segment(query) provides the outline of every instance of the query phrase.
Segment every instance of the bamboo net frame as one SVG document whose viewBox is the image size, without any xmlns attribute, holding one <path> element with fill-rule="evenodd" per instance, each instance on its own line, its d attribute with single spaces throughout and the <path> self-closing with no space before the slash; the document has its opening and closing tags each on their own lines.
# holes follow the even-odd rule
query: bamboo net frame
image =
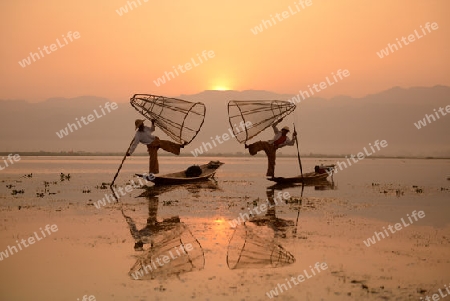
<svg viewBox="0 0 450 301">
<path fill-rule="evenodd" d="M 130 100 L 130 104 L 142 115 L 149 120 L 155 120 L 155 124 L 165 133 L 177 143 L 186 145 L 190 143 L 197 135 L 203 125 L 206 112 L 206 108 L 204 104 L 200 102 L 195 103 L 180 99 L 148 94 L 135 94 Z"/>
<path fill-rule="evenodd" d="M 231 100 L 228 104 L 228 111 L 229 123 L 238 142 L 245 143 L 254 137 L 277 121 L 283 118 L 294 111 L 296 107 L 294 104 L 287 101 L 277 100 L 257 100 L 243 101 Z M 239 125 L 248 123 L 249 121 L 252 124 L 247 127 L 240 127 L 243 131 L 237 131 L 236 129 Z"/>
</svg>

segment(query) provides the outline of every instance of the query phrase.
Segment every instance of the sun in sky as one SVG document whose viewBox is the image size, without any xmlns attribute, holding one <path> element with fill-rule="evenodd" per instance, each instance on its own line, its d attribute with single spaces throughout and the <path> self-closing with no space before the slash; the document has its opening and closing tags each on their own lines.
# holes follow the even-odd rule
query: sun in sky
<svg viewBox="0 0 450 301">
<path fill-rule="evenodd" d="M 209 81 L 208 85 L 210 88 L 210 90 L 224 91 L 229 90 L 233 90 L 233 85 L 232 81 L 226 78 L 222 77 L 218 78 L 216 78 L 210 81 Z"/>
<path fill-rule="evenodd" d="M 108 5 L 86 5 L 87 1 L 70 1 L 70 10 L 60 1 L 1 1 L 0 22 L 7 25 L 0 36 L 0 44 L 9 46 L 0 48 L 0 98 L 40 101 L 57 96 L 74 97 L 81 95 L 93 95 L 119 101 L 129 98 L 130 91 L 139 90 L 174 96 L 198 93 L 205 90 L 261 90 L 294 95 L 326 80 L 334 71 L 348 69 L 351 75 L 348 79 L 321 90 L 319 96 L 325 98 L 341 95 L 360 97 L 395 87 L 449 85 L 448 66 L 448 37 L 450 30 L 450 20 L 444 12 L 449 10 L 448 0 L 421 1 L 312 1 L 312 5 L 298 12 L 294 1 L 257 1 L 264 3 L 256 6 L 253 1 L 230 0 L 219 6 L 214 1 L 200 0 L 191 2 L 174 1 L 179 4 L 175 10 L 172 1 L 134 1 L 121 0 L 99 1 Z M 410 39 L 416 29 L 420 38 L 409 44 L 402 42 L 403 37 Z M 423 26 L 436 23 L 437 29 L 430 32 Z M 381 58 L 376 54 L 387 49 L 390 56 Z M 52 24 L 40 24 L 41 19 L 52 19 Z M 391 44 L 398 48 L 395 53 L 389 52 Z M 34 24 L 38 24 L 39 34 L 34 33 Z M 164 44 L 164 47 L 154 47 L 153 42 Z M 395 26 L 382 20 L 395 20 Z M 235 15 L 236 19 L 230 22 L 228 15 Z M 143 38 L 143 28 L 147 29 Z"/>
<path fill-rule="evenodd" d="M 230 88 L 224 85 L 217 85 L 213 86 L 212 90 L 216 90 L 221 91 L 231 90 Z"/>
</svg>

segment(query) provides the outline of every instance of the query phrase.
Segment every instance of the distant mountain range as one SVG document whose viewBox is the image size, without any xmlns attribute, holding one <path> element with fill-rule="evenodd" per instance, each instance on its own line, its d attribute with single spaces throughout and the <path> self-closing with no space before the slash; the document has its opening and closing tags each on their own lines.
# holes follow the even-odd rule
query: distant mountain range
<svg viewBox="0 0 450 301">
<path fill-rule="evenodd" d="M 295 122 L 299 135 L 300 150 L 302 154 L 350 155 L 360 152 L 376 140 L 386 140 L 389 145 L 376 154 L 383 156 L 417 156 L 450 157 L 450 116 L 446 116 L 438 110 L 450 105 L 450 87 L 444 86 L 416 87 L 405 89 L 397 87 L 378 93 L 359 98 L 340 96 L 329 99 L 310 97 L 298 103 L 295 112 L 285 118 L 281 126 L 291 126 Z M 118 103 L 118 109 L 107 109 L 105 103 L 112 102 L 105 98 L 90 96 L 83 96 L 74 98 L 54 98 L 38 103 L 30 103 L 24 100 L 0 100 L 0 152 L 45 151 L 125 152 L 134 134 L 134 120 L 141 117 L 128 102 Z M 188 154 L 203 143 L 210 142 L 211 138 L 228 132 L 229 126 L 227 111 L 228 100 L 268 100 L 272 99 L 287 100 L 292 99 L 295 95 L 281 94 L 266 91 L 248 90 L 246 91 L 206 91 L 192 95 L 179 95 L 181 99 L 204 102 L 207 108 L 205 123 L 196 139 L 182 151 Z M 211 153 L 228 153 L 245 152 L 243 145 L 232 139 L 214 148 Z M 79 125 L 77 130 L 72 126 L 73 131 L 61 136 L 61 130 L 67 127 L 69 122 Z M 273 134 L 270 128 L 253 140 L 270 139 Z M 284 154 L 295 154 L 295 147 L 286 147 L 280 150 Z M 158 129 L 156 134 L 162 139 L 167 137 Z M 137 152 L 144 152 L 145 148 L 139 145 Z M 90 122 L 86 121 L 89 115 L 93 115 Z M 426 114 L 435 116 L 435 122 L 429 115 L 427 119 Z"/>
</svg>

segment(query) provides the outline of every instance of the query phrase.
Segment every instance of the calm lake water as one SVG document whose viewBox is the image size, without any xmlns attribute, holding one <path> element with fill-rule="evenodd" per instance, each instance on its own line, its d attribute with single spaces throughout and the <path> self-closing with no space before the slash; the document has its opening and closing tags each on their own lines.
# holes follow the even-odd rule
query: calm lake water
<svg viewBox="0 0 450 301">
<path fill-rule="evenodd" d="M 266 157 L 215 158 L 160 157 L 161 174 L 183 170 L 193 164 L 201 164 L 218 159 L 225 163 L 217 172 L 215 181 L 192 185 L 169 187 L 163 190 L 149 189 L 154 195 L 140 198 L 143 189 L 135 189 L 120 198 L 120 202 L 96 209 L 93 204 L 110 193 L 110 189 L 101 189 L 101 183 L 111 183 L 122 157 L 23 157 L 20 161 L 0 172 L 0 210 L 4 216 L 2 220 L 3 252 L 19 238 L 26 238 L 45 224 L 57 223 L 59 231 L 54 236 L 4 260 L 0 277 L 0 299 L 15 300 L 75 300 L 85 295 L 93 295 L 100 300 L 267 300 L 266 291 L 319 261 L 327 262 L 331 269 L 282 294 L 281 300 L 341 300 L 337 296 L 348 297 L 352 300 L 361 300 L 369 293 L 353 282 L 369 277 L 369 287 L 379 290 L 386 300 L 413 300 L 405 296 L 415 295 L 414 300 L 418 300 L 417 288 L 436 289 L 435 281 L 445 279 L 448 267 L 438 253 L 434 254 L 432 249 L 418 246 L 422 240 L 448 255 L 448 249 L 444 249 L 447 233 L 434 234 L 440 229 L 422 230 L 423 235 L 412 235 L 406 230 L 368 250 L 361 242 L 385 225 L 397 223 L 415 210 L 426 212 L 426 217 L 407 229 L 413 230 L 416 225 L 440 228 L 447 225 L 450 206 L 450 160 L 382 159 L 365 159 L 337 173 L 326 184 L 313 186 L 278 188 L 265 178 L 267 163 Z M 193 243 L 193 255 L 201 270 L 163 278 L 174 270 L 178 273 L 185 266 L 163 266 L 155 280 L 137 281 L 130 279 L 128 272 L 135 267 L 137 258 L 148 252 L 134 248 L 140 238 L 148 249 L 149 242 L 155 241 L 153 250 L 178 246 L 180 241 Z M 303 196 L 301 205 L 297 202 L 280 203 L 247 227 L 258 235 L 245 237 L 242 226 L 234 229 L 229 222 L 273 196 L 287 192 L 296 200 Z M 147 172 L 148 157 L 132 157 L 127 159 L 116 183 L 118 187 L 125 187 L 130 180 L 138 180 L 133 174 Z M 293 176 L 299 173 L 298 158 L 278 158 L 275 176 Z M 267 267 L 273 248 L 280 245 L 289 252 L 284 251 L 289 264 L 278 268 Z M 304 172 L 313 171 L 315 164 L 334 164 L 338 159 L 307 158 L 302 160 Z M 176 222 L 161 221 L 177 215 L 187 230 L 181 233 Z M 428 278 L 418 276 L 405 285 L 405 277 L 422 274 L 424 270 L 432 274 Z M 228 269 L 227 264 L 230 259 L 245 265 L 235 270 Z M 169 229 L 155 229 L 155 219 L 162 225 L 168 225 Z M 167 240 L 173 236 L 176 245 L 171 246 Z M 60 178 L 61 173 L 70 175 L 70 180 Z M 324 299 L 316 298 L 316 293 L 328 296 Z M 296 262 L 289 261 L 289 256 L 295 257 Z"/>
<path fill-rule="evenodd" d="M 446 215 L 450 206 L 450 181 L 446 179 L 450 174 L 450 159 L 375 159 L 367 158 L 337 171 L 328 187 L 305 186 L 303 197 L 335 198 L 357 204 L 365 203 L 375 205 L 364 210 L 353 211 L 352 213 L 381 219 L 392 222 L 398 220 L 398 216 L 410 210 L 427 210 L 432 218 L 425 219 L 430 225 L 441 226 L 449 221 Z M 27 196 L 27 185 L 33 182 L 37 184 L 43 181 L 58 181 L 60 173 L 71 174 L 71 182 L 65 182 L 66 187 L 81 190 L 88 189 L 94 192 L 90 199 L 100 199 L 104 192 L 95 194 L 95 186 L 111 182 L 117 170 L 122 157 L 25 157 L 0 172 L 0 180 L 17 179 L 26 174 L 33 173 L 33 180 L 25 180 L 17 184 L 17 188 L 25 188 L 24 198 Z M 211 160 L 219 160 L 225 163 L 216 173 L 217 189 L 204 197 L 212 198 L 208 201 L 223 203 L 223 215 L 227 215 L 226 200 L 231 198 L 266 199 L 266 191 L 273 183 L 265 179 L 267 161 L 265 157 L 187 157 L 159 156 L 161 174 L 183 170 L 191 165 L 207 163 Z M 148 166 L 148 157 L 128 157 L 115 184 L 125 186 L 135 173 L 146 173 Z M 297 176 L 300 171 L 297 158 L 278 158 L 275 172 L 276 176 Z M 344 159 L 336 159 L 304 158 L 302 162 L 303 172 L 313 171 L 316 164 L 332 164 Z M 164 195 L 171 199 L 193 197 L 191 192 L 175 187 Z M 79 197 L 62 191 L 60 196 L 74 202 L 85 201 L 86 197 Z M 284 189 L 294 196 L 301 196 L 301 185 Z M 0 186 L 0 196 L 5 197 L 11 193 L 4 185 Z M 198 214 L 198 212 L 186 212 L 186 214 Z M 29 197 L 33 196 L 35 191 L 31 191 Z"/>
</svg>

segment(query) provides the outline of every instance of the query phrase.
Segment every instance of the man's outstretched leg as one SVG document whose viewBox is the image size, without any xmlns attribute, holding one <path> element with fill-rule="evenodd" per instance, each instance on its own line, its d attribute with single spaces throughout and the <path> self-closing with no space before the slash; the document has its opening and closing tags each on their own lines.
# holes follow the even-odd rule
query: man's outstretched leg
<svg viewBox="0 0 450 301">
<path fill-rule="evenodd" d="M 250 155 L 256 155 L 259 151 L 263 150 L 267 156 L 268 160 L 268 167 L 267 171 L 266 176 L 271 177 L 275 176 L 274 175 L 274 171 L 276 156 L 276 150 L 274 146 L 268 142 L 266 141 L 259 141 L 246 146 L 249 150 Z"/>
<path fill-rule="evenodd" d="M 182 145 L 166 140 L 159 140 L 159 146 L 164 150 L 173 154 L 178 155 L 180 154 L 180 150 L 182 147 Z"/>
<path fill-rule="evenodd" d="M 268 147 L 269 143 L 266 141 L 258 141 L 256 142 L 251 144 L 245 147 L 249 149 L 250 156 L 251 155 L 253 156 L 256 155 L 259 151 L 264 150 Z"/>
</svg>

